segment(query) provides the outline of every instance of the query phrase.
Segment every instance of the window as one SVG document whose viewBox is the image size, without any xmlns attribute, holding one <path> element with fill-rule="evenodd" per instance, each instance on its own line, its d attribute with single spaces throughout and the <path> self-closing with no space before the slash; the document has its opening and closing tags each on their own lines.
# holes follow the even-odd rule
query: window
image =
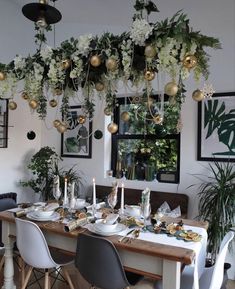
<svg viewBox="0 0 235 289">
<path fill-rule="evenodd" d="M 120 179 L 124 174 L 127 179 L 134 180 L 141 180 L 152 181 L 156 179 L 160 182 L 179 183 L 180 155 L 180 133 L 169 133 L 170 130 L 168 124 L 168 134 L 163 124 L 155 123 L 151 114 L 144 103 L 136 102 L 134 97 L 128 98 L 117 98 L 117 107 L 114 114 L 114 122 L 118 124 L 118 131 L 116 134 L 112 134 L 112 152 L 111 167 L 115 176 Z M 167 113 L 167 104 L 164 103 L 165 109 L 165 113 Z M 157 96 L 152 96 L 152 98 L 156 100 Z M 178 122 L 178 116 L 174 116 L 176 117 Z"/>
</svg>

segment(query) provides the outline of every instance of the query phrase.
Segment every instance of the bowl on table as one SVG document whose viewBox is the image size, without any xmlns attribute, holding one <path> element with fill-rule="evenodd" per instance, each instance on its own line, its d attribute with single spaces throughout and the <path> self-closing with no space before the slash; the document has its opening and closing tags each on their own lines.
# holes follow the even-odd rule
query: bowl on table
<svg viewBox="0 0 235 289">
<path fill-rule="evenodd" d="M 46 218 L 51 217 L 54 212 L 54 210 L 46 210 L 40 209 L 42 210 L 37 210 L 35 211 L 35 215 L 40 218 Z"/>
<path fill-rule="evenodd" d="M 85 207 L 86 203 L 86 200 L 81 198 L 77 198 L 76 201 L 75 205 L 77 209 L 78 207 L 78 209 L 81 208 Z"/>
<path fill-rule="evenodd" d="M 117 228 L 118 223 L 114 223 L 114 224 L 107 223 L 105 219 L 99 219 L 98 221 L 97 219 L 94 225 L 96 230 L 97 229 L 98 231 L 105 232 L 112 232 L 116 230 Z"/>
<path fill-rule="evenodd" d="M 140 217 L 141 215 L 141 207 L 137 205 L 125 205 L 125 211 L 127 215 L 129 215 L 133 217 Z"/>
</svg>

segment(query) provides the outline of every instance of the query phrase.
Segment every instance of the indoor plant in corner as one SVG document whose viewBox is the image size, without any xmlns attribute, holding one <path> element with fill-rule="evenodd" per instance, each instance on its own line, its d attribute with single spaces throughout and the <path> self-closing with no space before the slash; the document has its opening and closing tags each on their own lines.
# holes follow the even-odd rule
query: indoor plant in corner
<svg viewBox="0 0 235 289">
<path fill-rule="evenodd" d="M 208 254 L 207 263 L 212 265 L 215 263 L 216 257 L 219 251 L 220 244 L 222 240 L 225 235 L 231 228 L 234 224 L 235 216 L 235 171 L 231 163 L 221 163 L 216 161 L 208 165 L 211 176 L 208 176 L 200 185 L 198 194 L 199 198 L 199 218 L 204 221 L 208 221 L 209 225 L 208 230 Z M 230 269 L 230 264 L 225 263 L 225 268 Z M 202 179 L 199 177 L 200 181 Z"/>
<path fill-rule="evenodd" d="M 21 185 L 25 187 L 29 187 L 33 189 L 35 193 L 41 193 L 41 201 L 46 201 L 53 198 L 53 187 L 54 177 L 58 174 L 60 181 L 60 188 L 63 193 L 64 181 L 65 176 L 68 180 L 68 184 L 69 183 L 75 182 L 75 190 L 76 192 L 81 184 L 81 179 L 74 167 L 70 168 L 69 170 L 59 169 L 58 164 L 62 160 L 58 155 L 52 148 L 46 146 L 41 148 L 38 152 L 33 155 L 30 162 L 27 167 L 32 173 L 32 178 L 27 181 L 20 181 Z"/>
</svg>

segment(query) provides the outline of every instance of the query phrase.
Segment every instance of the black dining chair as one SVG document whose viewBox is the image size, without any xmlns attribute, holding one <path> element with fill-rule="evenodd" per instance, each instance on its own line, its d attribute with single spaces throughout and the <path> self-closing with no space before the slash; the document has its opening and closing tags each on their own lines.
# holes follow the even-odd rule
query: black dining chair
<svg viewBox="0 0 235 289">
<path fill-rule="evenodd" d="M 114 289 L 123 289 L 135 285 L 145 277 L 141 275 L 130 272 L 125 271 L 122 264 L 118 253 L 112 242 L 104 238 L 92 235 L 84 234 L 79 234 L 77 241 L 77 247 L 75 261 L 75 265 L 82 276 L 90 285 L 91 283 L 91 288 Z M 141 281 L 138 286 L 139 289 L 146 288 L 145 286 L 141 287 Z"/>
</svg>

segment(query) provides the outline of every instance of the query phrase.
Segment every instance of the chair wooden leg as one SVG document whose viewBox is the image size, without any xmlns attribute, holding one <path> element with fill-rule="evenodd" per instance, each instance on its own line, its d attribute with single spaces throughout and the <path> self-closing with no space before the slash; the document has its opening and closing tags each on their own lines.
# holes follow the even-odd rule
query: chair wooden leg
<svg viewBox="0 0 235 289">
<path fill-rule="evenodd" d="M 63 272 L 66 279 L 69 285 L 70 289 L 75 289 L 75 288 L 70 277 L 66 268 L 64 267 L 62 267 L 62 272 Z"/>
<path fill-rule="evenodd" d="M 45 281 L 44 285 L 44 289 L 50 289 L 50 282 L 49 271 L 47 268 L 45 271 L 45 279 L 44 283 Z"/>
<path fill-rule="evenodd" d="M 3 255 L 2 258 L 0 262 L 0 272 L 2 269 L 4 264 L 5 258 Z"/>
<path fill-rule="evenodd" d="M 33 268 L 34 267 L 30 266 L 24 281 L 22 286 L 21 289 L 25 289 L 27 285 L 32 272 Z"/>
</svg>

